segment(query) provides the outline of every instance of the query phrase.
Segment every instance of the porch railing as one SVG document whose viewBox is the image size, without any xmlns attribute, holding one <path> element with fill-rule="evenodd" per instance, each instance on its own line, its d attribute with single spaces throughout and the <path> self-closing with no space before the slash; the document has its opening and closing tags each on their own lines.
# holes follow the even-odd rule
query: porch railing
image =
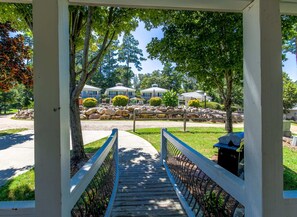
<svg viewBox="0 0 297 217">
<path fill-rule="evenodd" d="M 119 178 L 118 159 L 118 130 L 114 129 L 111 135 L 108 139 L 95 155 L 81 168 L 71 180 L 70 207 L 73 207 L 70 214 L 74 217 L 91 216 L 109 216 L 111 211 L 116 191 Z"/>
<path fill-rule="evenodd" d="M 174 136 L 165 129 L 162 129 L 162 135 L 161 150 L 162 162 L 165 168 L 179 198 L 184 208 L 189 216 L 205 216 L 209 217 L 216 216 L 244 216 L 244 206 L 245 202 L 244 189 L 244 181 L 205 157 Z"/>
<path fill-rule="evenodd" d="M 89 216 L 108 216 L 110 215 L 117 188 L 119 178 L 118 159 L 118 130 L 114 129 L 110 136 L 104 144 L 82 168 L 71 179 L 70 197 L 67 206 L 69 206 L 71 211 L 71 215 L 76 217 Z M 0 202 L 0 216 L 11 217 L 16 216 L 36 217 L 35 208 L 35 201 L 9 201 L 5 202 Z"/>
</svg>

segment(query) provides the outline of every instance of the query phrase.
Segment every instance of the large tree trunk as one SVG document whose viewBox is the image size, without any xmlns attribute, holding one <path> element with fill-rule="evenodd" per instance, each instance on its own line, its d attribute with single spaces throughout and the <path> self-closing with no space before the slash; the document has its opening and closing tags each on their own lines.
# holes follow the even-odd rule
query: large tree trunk
<svg viewBox="0 0 297 217">
<path fill-rule="evenodd" d="M 227 99 L 227 101 L 226 99 L 224 103 L 226 114 L 225 129 L 228 133 L 229 133 L 233 132 L 232 115 L 231 100 L 232 99 Z"/>
<path fill-rule="evenodd" d="M 232 107 L 231 109 L 232 101 L 232 88 L 233 82 L 232 75 L 232 71 L 230 70 L 225 74 L 226 84 L 226 93 L 224 101 L 224 105 L 226 113 L 225 128 L 225 130 L 229 133 L 233 132 L 232 115 Z"/>
<path fill-rule="evenodd" d="M 80 115 L 79 108 L 78 99 L 71 99 L 70 104 L 70 121 L 71 133 L 73 153 L 71 159 L 74 164 L 76 164 L 82 161 L 87 158 L 84 151 L 83 142 L 82 132 L 80 119 Z"/>
</svg>

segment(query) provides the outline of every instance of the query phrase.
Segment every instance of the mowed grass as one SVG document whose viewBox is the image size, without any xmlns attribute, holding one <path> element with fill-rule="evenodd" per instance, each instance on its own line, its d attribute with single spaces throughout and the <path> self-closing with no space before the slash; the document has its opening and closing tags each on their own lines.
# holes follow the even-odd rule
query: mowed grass
<svg viewBox="0 0 297 217">
<path fill-rule="evenodd" d="M 185 133 L 182 128 L 168 128 L 168 131 L 173 134 L 181 140 L 205 156 L 210 158 L 218 152 L 218 148 L 213 148 L 213 145 L 218 142 L 218 138 L 226 134 L 225 128 L 203 127 L 197 128 L 188 128 Z M 146 129 L 139 129 L 133 134 L 135 134 L 145 139 L 151 143 L 155 147 L 157 151 L 160 151 L 161 128 L 150 128 Z M 235 128 L 233 132 L 238 132 L 243 131 L 243 128 Z"/>
<path fill-rule="evenodd" d="M 6 111 L 6 114 L 4 114 L 3 111 L 0 115 L 7 115 L 14 114 L 18 112 L 18 109 L 10 109 Z"/>
<path fill-rule="evenodd" d="M 218 142 L 218 138 L 226 134 L 226 131 L 222 128 L 206 128 L 188 128 L 188 132 L 183 132 L 183 129 L 179 128 L 168 128 L 168 131 L 193 148 L 205 156 L 210 158 L 218 152 L 218 148 L 213 148 L 213 145 Z M 284 147 L 283 150 L 284 179 L 284 190 L 297 190 L 297 150 L 289 147 Z M 145 139 L 151 143 L 159 152 L 160 150 L 160 145 L 161 135 L 160 137 L 161 129 L 159 128 L 152 128 L 148 129 L 138 129 L 135 134 Z M 243 128 L 238 128 L 234 129 L 234 133 L 235 132 L 243 131 Z"/>
<path fill-rule="evenodd" d="M 26 200 L 34 200 L 35 196 L 35 175 L 34 168 L 18 176 L 11 179 L 5 184 L 1 187 L 0 188 L 0 201 Z M 85 150 L 87 154 L 92 154 L 94 153 L 103 145 L 107 138 L 103 138 L 101 139 L 93 142 L 86 145 L 85 146 Z"/>
<path fill-rule="evenodd" d="M 287 190 L 297 190 L 297 149 L 293 149 L 288 147 L 284 147 L 283 150 L 283 155 L 284 173 L 284 189 Z"/>
<path fill-rule="evenodd" d="M 14 129 L 4 130 L 0 130 L 0 137 L 3 136 L 9 135 L 21 132 L 29 129 L 25 128 L 17 128 L 19 129 Z"/>
<path fill-rule="evenodd" d="M 213 145 L 218 142 L 218 137 L 225 135 L 226 131 L 222 128 L 204 127 L 206 128 L 188 128 L 188 132 L 183 132 L 183 128 L 168 128 L 169 133 L 170 132 L 196 150 L 207 157 L 210 158 L 217 153 L 217 148 L 213 148 Z M 34 199 L 34 169 L 31 170 L 17 177 L 12 179 L 0 188 L 0 200 L 30 200 Z M 284 169 L 284 190 L 297 190 L 297 150 L 287 147 L 283 147 Z M 138 129 L 135 134 L 147 140 L 160 152 L 161 128 L 151 128 L 149 129 Z M 104 137 L 103 139 L 93 142 L 85 146 L 86 153 L 94 153 L 99 149 L 106 140 Z M 243 128 L 235 128 L 235 132 L 243 131 Z"/>
</svg>

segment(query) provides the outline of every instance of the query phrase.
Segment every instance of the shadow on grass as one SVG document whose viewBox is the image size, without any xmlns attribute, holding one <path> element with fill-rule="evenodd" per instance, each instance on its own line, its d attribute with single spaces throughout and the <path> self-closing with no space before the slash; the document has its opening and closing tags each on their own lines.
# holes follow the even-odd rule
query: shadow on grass
<svg viewBox="0 0 297 217">
<path fill-rule="evenodd" d="M 297 173 L 289 168 L 290 167 L 284 166 L 284 190 L 297 190 Z"/>
<path fill-rule="evenodd" d="M 4 186 L 6 182 L 18 172 L 25 171 L 32 169 L 33 166 L 25 166 L 21 168 L 11 168 L 3 170 L 0 170 L 0 188 L 3 184 Z"/>
<path fill-rule="evenodd" d="M 35 196 L 34 177 L 34 169 L 31 169 L 31 170 L 13 179 L 7 181 L 4 185 L 0 187 L 0 201 L 13 201 L 30 200 L 34 200 Z M 32 184 L 33 181 L 33 186 Z"/>
</svg>

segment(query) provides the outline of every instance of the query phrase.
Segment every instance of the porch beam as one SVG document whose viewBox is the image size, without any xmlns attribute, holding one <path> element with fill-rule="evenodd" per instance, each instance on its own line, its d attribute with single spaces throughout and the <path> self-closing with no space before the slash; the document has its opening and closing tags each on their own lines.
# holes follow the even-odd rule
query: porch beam
<svg viewBox="0 0 297 217">
<path fill-rule="evenodd" d="M 185 1 L 167 0 L 161 0 L 163 1 L 155 0 L 148 1 L 144 0 L 110 0 L 112 1 L 104 0 L 69 0 L 69 4 L 80 5 L 84 5 L 86 4 L 91 5 L 114 6 L 132 7 L 139 8 L 144 8 L 167 9 L 192 10 L 206 10 L 210 11 L 233 12 L 242 12 L 253 0 L 209 0 L 211 1 L 203 0 L 198 1 L 192 0 Z M 280 8 L 281 14 L 297 15 L 297 0 L 280 0 Z M 0 2 L 7 3 L 32 3 L 32 0 L 0 0 Z"/>
<path fill-rule="evenodd" d="M 282 2 L 280 5 L 280 10 L 282 14 L 293 15 L 297 15 L 297 1 L 285 1 L 287 2 Z"/>
<path fill-rule="evenodd" d="M 70 193 L 70 161 L 69 108 L 69 56 L 68 13 L 68 0 L 33 0 L 34 44 L 34 86 L 35 108 L 34 124 L 35 134 L 35 159 L 36 189 L 35 193 L 36 205 L 36 217 L 65 217 L 70 216 L 70 209 L 68 204 Z"/>
<path fill-rule="evenodd" d="M 244 37 L 244 99 L 245 121 L 245 174 L 246 196 L 246 216 L 260 217 L 274 217 L 285 216 L 283 208 L 283 178 L 282 155 L 282 94 L 281 45 L 281 30 L 279 4 L 279 0 L 255 0 L 252 4 L 243 11 Z"/>
<path fill-rule="evenodd" d="M 190 10 L 202 10 L 234 12 L 240 12 L 252 2 L 252 0 L 188 0 L 184 1 L 170 0 L 149 0 L 151 1 L 143 0 L 69 0 L 70 3 L 75 4 L 101 5 L 106 6 L 130 7 L 135 8 L 143 8 L 166 9 Z"/>
</svg>

